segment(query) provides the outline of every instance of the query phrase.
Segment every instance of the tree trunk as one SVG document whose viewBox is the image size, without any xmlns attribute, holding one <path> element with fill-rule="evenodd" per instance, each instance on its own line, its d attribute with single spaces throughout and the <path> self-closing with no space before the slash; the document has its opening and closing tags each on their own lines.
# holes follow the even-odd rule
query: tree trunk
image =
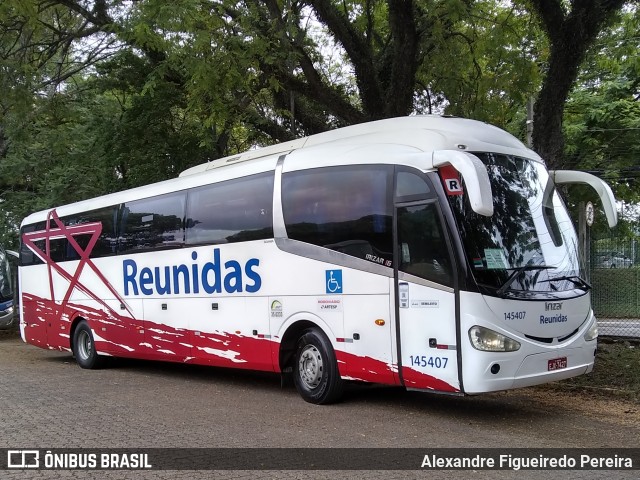
<svg viewBox="0 0 640 480">
<path fill-rule="evenodd" d="M 534 107 L 533 147 L 546 161 L 550 169 L 565 167 L 563 121 L 564 107 L 574 84 L 578 76 L 580 67 L 588 50 L 613 14 L 621 8 L 626 0 L 570 0 L 570 10 L 566 13 L 564 0 L 529 0 L 532 10 L 538 15 L 550 41 L 550 54 L 548 70 L 543 82 L 541 90 Z"/>
<path fill-rule="evenodd" d="M 565 104 L 579 71 L 581 59 L 577 59 L 571 49 L 561 44 L 554 47 L 551 53 L 548 73 L 545 78 L 538 97 L 534 106 L 534 127 L 532 137 L 534 150 L 546 161 L 549 168 L 561 168 L 563 164 L 564 138 L 563 129 L 563 117 Z"/>
</svg>

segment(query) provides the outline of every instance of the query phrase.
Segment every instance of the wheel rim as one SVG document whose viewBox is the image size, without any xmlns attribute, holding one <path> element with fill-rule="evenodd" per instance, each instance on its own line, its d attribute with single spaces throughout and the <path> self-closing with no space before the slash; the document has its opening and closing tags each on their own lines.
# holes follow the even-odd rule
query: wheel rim
<svg viewBox="0 0 640 480">
<path fill-rule="evenodd" d="M 302 382 L 307 388 L 312 389 L 316 388 L 320 383 L 322 379 L 323 369 L 323 364 L 322 357 L 319 350 L 314 345 L 306 345 L 302 351 L 299 358 L 299 376 Z"/>
<path fill-rule="evenodd" d="M 81 330 L 78 335 L 78 354 L 81 358 L 81 359 L 85 360 L 89 359 L 92 353 L 93 347 L 91 338 L 88 332 Z"/>
</svg>

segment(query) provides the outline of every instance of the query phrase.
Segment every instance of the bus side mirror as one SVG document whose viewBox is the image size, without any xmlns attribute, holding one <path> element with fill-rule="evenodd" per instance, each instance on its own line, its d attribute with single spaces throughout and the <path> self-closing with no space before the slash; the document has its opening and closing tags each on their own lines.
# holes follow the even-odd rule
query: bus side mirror
<svg viewBox="0 0 640 480">
<path fill-rule="evenodd" d="M 451 165 L 462 175 L 470 202 L 472 209 L 480 215 L 489 216 L 493 215 L 493 199 L 491 186 L 487 171 L 485 166 L 479 158 L 472 154 L 454 150 L 438 150 L 433 152 L 433 166 L 435 168 L 446 165 Z"/>
<path fill-rule="evenodd" d="M 549 173 L 555 184 L 565 184 L 580 183 L 590 185 L 598 194 L 602 203 L 607 220 L 610 228 L 616 227 L 617 221 L 617 213 L 615 199 L 611 189 L 607 183 L 594 175 L 581 171 L 559 170 L 551 170 Z"/>
</svg>

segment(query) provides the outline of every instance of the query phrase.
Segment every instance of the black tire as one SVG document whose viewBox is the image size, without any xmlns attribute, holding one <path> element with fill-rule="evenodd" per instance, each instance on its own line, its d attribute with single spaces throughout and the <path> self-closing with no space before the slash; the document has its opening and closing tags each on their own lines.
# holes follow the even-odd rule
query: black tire
<svg viewBox="0 0 640 480">
<path fill-rule="evenodd" d="M 294 373 L 293 378 L 297 391 L 305 401 L 315 404 L 326 404 L 338 401 L 342 396 L 344 384 L 339 373 L 335 353 L 330 342 L 321 330 L 313 328 L 304 332 L 298 340 L 293 369 Z"/>
<path fill-rule="evenodd" d="M 72 347 L 74 355 L 79 366 L 86 369 L 94 369 L 101 368 L 104 364 L 105 358 L 97 354 L 95 347 L 94 337 L 90 328 L 86 321 L 82 320 L 77 326 L 74 332 Z"/>
</svg>

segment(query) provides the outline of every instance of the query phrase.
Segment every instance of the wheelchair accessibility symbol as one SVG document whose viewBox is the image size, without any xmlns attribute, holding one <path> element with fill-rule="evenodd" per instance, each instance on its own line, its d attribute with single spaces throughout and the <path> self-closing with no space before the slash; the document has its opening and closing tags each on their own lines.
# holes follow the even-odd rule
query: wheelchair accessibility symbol
<svg viewBox="0 0 640 480">
<path fill-rule="evenodd" d="M 342 294 L 342 270 L 325 270 L 326 276 L 326 294 Z"/>
</svg>

